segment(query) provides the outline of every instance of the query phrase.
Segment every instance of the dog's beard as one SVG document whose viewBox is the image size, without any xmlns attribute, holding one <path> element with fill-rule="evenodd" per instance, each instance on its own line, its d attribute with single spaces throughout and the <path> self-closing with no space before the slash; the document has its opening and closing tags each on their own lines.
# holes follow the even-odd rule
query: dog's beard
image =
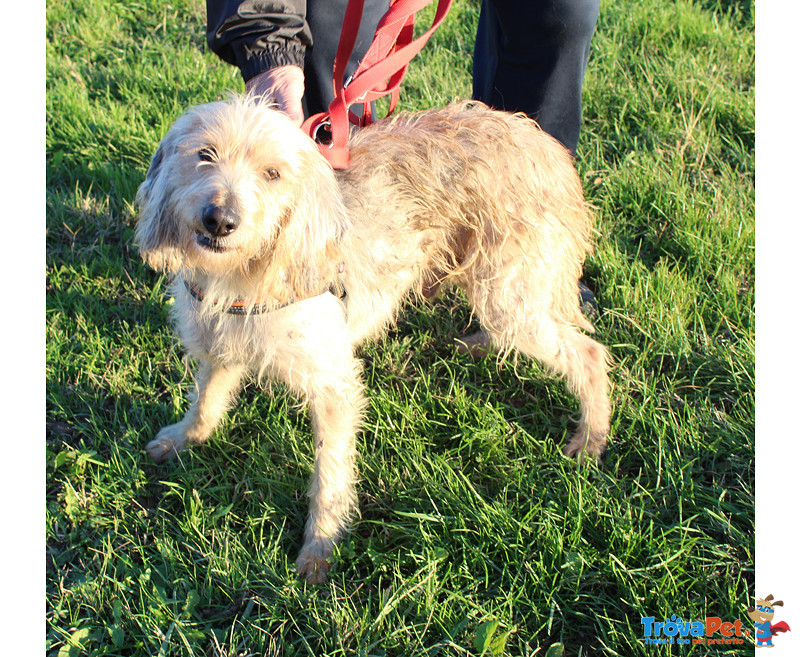
<svg viewBox="0 0 800 657">
<path fill-rule="evenodd" d="M 216 237 L 190 224 L 185 226 L 183 257 L 181 275 L 191 282 L 216 289 L 219 295 L 267 301 L 289 297 L 292 293 L 285 293 L 285 272 L 274 266 L 273 259 L 274 242 L 279 231 L 276 227 L 244 225 L 228 236 Z"/>
<path fill-rule="evenodd" d="M 261 260 L 261 255 L 267 248 L 263 245 L 254 249 L 252 244 L 246 251 L 241 245 L 235 244 L 224 238 L 216 238 L 199 231 L 193 231 L 187 242 L 184 252 L 183 272 L 189 274 L 194 271 L 224 279 L 228 279 L 242 275 L 251 276 L 255 263 Z"/>
</svg>

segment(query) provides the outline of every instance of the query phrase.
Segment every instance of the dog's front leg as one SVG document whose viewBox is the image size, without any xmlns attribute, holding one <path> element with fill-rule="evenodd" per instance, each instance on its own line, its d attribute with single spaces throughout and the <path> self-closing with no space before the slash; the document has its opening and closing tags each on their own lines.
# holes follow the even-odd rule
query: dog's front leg
<svg viewBox="0 0 800 657">
<path fill-rule="evenodd" d="M 180 422 L 162 428 L 154 439 L 146 447 L 148 454 L 157 462 L 163 462 L 170 459 L 192 444 L 202 443 L 210 436 L 223 417 L 239 388 L 244 372 L 244 367 L 237 365 L 222 365 L 205 361 L 201 366 L 194 400 L 189 410 Z"/>
<path fill-rule="evenodd" d="M 315 386 L 309 395 L 309 403 L 315 438 L 315 460 L 313 476 L 309 492 L 310 512 L 305 531 L 304 542 L 297 561 L 297 573 L 312 583 L 325 582 L 329 566 L 328 559 L 333 553 L 335 542 L 341 537 L 358 506 L 354 487 L 356 476 L 356 434 L 364 401 L 361 383 L 358 379 L 354 362 L 353 372 L 334 383 L 322 386 Z"/>
</svg>

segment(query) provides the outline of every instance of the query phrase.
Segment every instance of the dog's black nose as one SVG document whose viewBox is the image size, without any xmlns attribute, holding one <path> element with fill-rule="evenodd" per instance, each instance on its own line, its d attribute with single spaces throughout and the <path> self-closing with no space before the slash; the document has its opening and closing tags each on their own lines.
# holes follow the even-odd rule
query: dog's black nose
<svg viewBox="0 0 800 657">
<path fill-rule="evenodd" d="M 235 213 L 226 207 L 212 204 L 204 208 L 202 216 L 202 223 L 211 236 L 216 237 L 223 237 L 233 232 L 238 227 L 239 221 Z"/>
</svg>

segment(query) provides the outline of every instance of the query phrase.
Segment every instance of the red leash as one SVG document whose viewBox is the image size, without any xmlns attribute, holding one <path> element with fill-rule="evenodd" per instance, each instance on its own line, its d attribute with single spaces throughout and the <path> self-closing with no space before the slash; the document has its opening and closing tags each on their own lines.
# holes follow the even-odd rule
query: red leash
<svg viewBox="0 0 800 657">
<path fill-rule="evenodd" d="M 452 4 L 452 0 L 439 0 L 434 20 L 430 28 L 417 39 L 413 39 L 414 15 L 433 0 L 391 0 L 390 8 L 378 24 L 373 42 L 349 81 L 344 81 L 344 71 L 353 49 L 361 19 L 365 0 L 350 0 L 346 10 L 336 57 L 334 62 L 333 83 L 335 97 L 327 112 L 311 116 L 302 125 L 303 130 L 315 140 L 319 130 L 326 126 L 332 137 L 330 144 L 319 144 L 320 151 L 335 169 L 345 169 L 349 162 L 348 138 L 351 124 L 362 127 L 372 123 L 370 102 L 390 94 L 390 104 L 387 116 L 393 112 L 398 102 L 400 85 L 410 61 L 422 48 L 444 19 Z M 353 104 L 363 104 L 362 118 L 349 110 Z"/>
</svg>

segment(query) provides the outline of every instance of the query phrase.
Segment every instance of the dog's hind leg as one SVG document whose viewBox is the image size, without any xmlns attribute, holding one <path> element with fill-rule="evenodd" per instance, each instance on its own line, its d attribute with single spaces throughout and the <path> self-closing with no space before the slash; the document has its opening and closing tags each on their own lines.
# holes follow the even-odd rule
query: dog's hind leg
<svg viewBox="0 0 800 657">
<path fill-rule="evenodd" d="M 201 366 L 193 403 L 181 422 L 162 428 L 157 435 L 146 447 L 148 454 L 157 462 L 163 462 L 172 458 L 192 444 L 202 443 L 210 436 L 225 414 L 239 389 L 244 372 L 244 366 L 224 366 L 204 361 Z"/>
<path fill-rule="evenodd" d="M 578 428 L 562 450 L 566 456 L 580 459 L 584 454 L 599 457 L 605 450 L 610 429 L 610 405 L 608 371 L 609 355 L 606 348 L 574 327 L 563 325 L 559 327 L 560 350 L 548 359 L 541 358 L 547 365 L 565 376 L 569 387 L 581 402 L 581 414 L 578 420 Z"/>
<path fill-rule="evenodd" d="M 357 500 L 354 488 L 356 476 L 356 434 L 365 400 L 358 376 L 358 366 L 354 358 L 351 365 L 338 379 L 321 385 L 317 382 L 309 392 L 309 405 L 315 437 L 315 463 L 309 494 L 310 507 L 303 545 L 297 560 L 297 573 L 314 584 L 325 581 L 329 565 L 327 560 L 333 553 L 335 543 L 346 529 L 357 508 Z"/>
<path fill-rule="evenodd" d="M 605 449 L 610 426 L 610 410 L 608 374 L 609 356 L 606 348 L 582 332 L 575 326 L 560 319 L 547 303 L 539 303 L 532 307 L 520 299 L 507 309 L 502 301 L 505 296 L 502 292 L 489 291 L 483 296 L 475 306 L 482 324 L 501 351 L 514 349 L 539 361 L 556 374 L 565 378 L 569 389 L 580 399 L 581 411 L 577 429 L 563 449 L 565 455 L 579 458 L 585 455 L 600 456 Z"/>
</svg>

